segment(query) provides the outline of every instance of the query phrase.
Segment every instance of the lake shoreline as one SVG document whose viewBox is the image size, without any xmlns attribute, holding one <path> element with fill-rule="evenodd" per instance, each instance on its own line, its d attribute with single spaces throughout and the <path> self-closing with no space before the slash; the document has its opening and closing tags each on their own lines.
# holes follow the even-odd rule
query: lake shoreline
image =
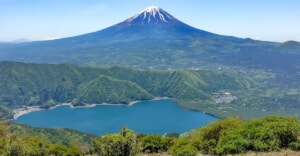
<svg viewBox="0 0 300 156">
<path fill-rule="evenodd" d="M 143 100 L 137 104 L 137 101 L 133 101 L 130 105 L 121 104 L 121 106 L 109 104 L 88 105 L 84 107 L 88 107 L 96 106 L 96 107 L 84 109 L 84 108 L 75 109 L 76 107 L 71 108 L 70 103 L 66 103 L 58 105 L 57 108 L 47 109 L 43 111 L 36 112 L 22 116 L 13 121 L 11 121 L 19 124 L 24 124 L 35 127 L 50 128 L 67 128 L 100 136 L 109 133 L 117 133 L 122 127 L 126 126 L 136 132 L 143 134 L 157 134 L 162 135 L 168 132 L 175 132 L 182 133 L 202 126 L 219 119 L 201 112 L 184 110 L 172 99 L 160 98 L 156 98 L 151 100 Z"/>
<path fill-rule="evenodd" d="M 39 107 L 41 106 L 31 106 L 23 108 L 20 108 L 13 110 L 14 115 L 12 120 L 15 120 L 20 117 L 26 114 L 28 114 L 36 111 L 47 110 L 55 109 L 55 108 L 63 106 L 68 106 L 73 109 L 78 108 L 89 108 L 99 106 L 125 106 L 129 107 L 140 102 L 147 101 L 153 101 L 167 99 L 172 99 L 168 97 L 156 97 L 150 100 L 134 101 L 133 101 L 127 104 L 111 104 L 107 103 L 95 104 L 86 104 L 83 106 L 75 106 L 71 103 L 66 103 L 58 104 L 52 107 L 45 109 Z"/>
</svg>

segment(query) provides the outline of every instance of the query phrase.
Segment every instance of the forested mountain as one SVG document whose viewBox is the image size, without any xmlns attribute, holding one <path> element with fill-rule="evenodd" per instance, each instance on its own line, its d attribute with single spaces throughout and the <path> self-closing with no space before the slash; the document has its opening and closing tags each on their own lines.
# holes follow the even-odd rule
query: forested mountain
<svg viewBox="0 0 300 156">
<path fill-rule="evenodd" d="M 12 62 L 0 62 L 0 69 L 1 73 L 0 78 L 0 103 L 2 115 L 8 115 L 10 110 L 26 106 L 40 106 L 44 108 L 48 108 L 59 103 L 71 102 L 75 105 L 109 103 L 116 104 L 120 103 L 127 104 L 132 101 L 141 100 L 149 100 L 155 97 L 167 97 L 184 100 L 192 100 L 213 101 L 213 94 L 227 90 L 241 90 L 250 88 L 254 83 L 245 78 L 239 78 L 227 75 L 201 70 L 171 70 L 167 71 L 139 70 L 118 67 L 104 68 L 80 67 L 72 65 L 29 64 Z"/>
</svg>

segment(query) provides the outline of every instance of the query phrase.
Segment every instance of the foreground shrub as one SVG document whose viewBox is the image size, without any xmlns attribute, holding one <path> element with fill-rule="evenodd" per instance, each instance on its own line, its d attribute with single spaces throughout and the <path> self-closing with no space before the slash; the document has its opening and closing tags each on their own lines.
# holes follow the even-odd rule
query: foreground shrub
<svg viewBox="0 0 300 156">
<path fill-rule="evenodd" d="M 189 139 L 176 139 L 178 140 L 174 141 L 174 145 L 170 147 L 169 151 L 168 152 L 173 155 L 176 156 L 195 156 L 198 152 L 197 148 L 194 146 L 193 142 Z"/>
<path fill-rule="evenodd" d="M 237 128 L 241 125 L 242 122 L 240 118 L 236 117 L 233 117 L 226 119 L 213 123 L 198 130 L 197 131 L 194 137 L 197 137 L 197 139 L 199 143 L 199 147 L 196 147 L 204 153 L 209 154 L 213 154 L 217 153 L 216 150 L 216 146 L 218 145 L 220 138 L 224 136 L 231 131 Z"/>
<path fill-rule="evenodd" d="M 293 142 L 289 144 L 289 148 L 292 150 L 296 151 L 300 151 L 300 141 L 296 141 L 298 142 Z"/>
<path fill-rule="evenodd" d="M 159 135 L 155 135 L 152 134 L 144 136 L 141 140 L 142 152 L 145 153 L 158 153 L 167 151 L 172 144 L 172 140 L 174 139 L 169 138 L 165 138 Z"/>
<path fill-rule="evenodd" d="M 296 118 L 277 116 L 270 116 L 263 118 L 250 121 L 244 124 L 242 134 L 250 143 L 249 147 L 248 148 L 249 150 L 260 151 L 270 151 L 279 150 L 280 148 L 284 148 L 288 147 L 289 144 L 296 141 L 298 132 L 299 124 Z"/>
<path fill-rule="evenodd" d="M 140 151 L 139 147 L 140 147 L 137 140 L 137 135 L 130 130 L 124 128 L 117 134 L 107 134 L 101 137 L 95 138 L 93 141 L 94 149 L 97 154 L 103 156 L 132 156 L 136 155 Z"/>
<path fill-rule="evenodd" d="M 222 137 L 221 137 L 219 142 L 216 148 L 216 153 L 223 155 L 232 154 L 245 153 L 249 144 L 248 140 L 247 140 L 237 133 L 233 132 Z"/>
<path fill-rule="evenodd" d="M 218 144 L 216 153 L 221 154 L 231 154 L 242 153 L 248 151 L 258 151 L 262 152 L 267 151 L 276 151 L 282 148 L 286 148 L 290 146 L 292 148 L 297 149 L 297 143 L 296 143 L 299 126 L 299 124 L 296 118 L 285 117 L 277 116 L 270 116 L 260 119 L 252 120 L 245 123 L 241 126 L 236 129 L 225 135 L 221 136 L 220 140 Z"/>
</svg>

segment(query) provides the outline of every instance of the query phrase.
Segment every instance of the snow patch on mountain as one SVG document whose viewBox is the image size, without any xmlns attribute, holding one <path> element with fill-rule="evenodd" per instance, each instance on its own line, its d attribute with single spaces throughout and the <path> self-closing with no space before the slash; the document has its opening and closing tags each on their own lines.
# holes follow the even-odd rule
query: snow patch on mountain
<svg viewBox="0 0 300 156">
<path fill-rule="evenodd" d="M 150 6 L 140 12 L 127 20 L 127 22 L 133 22 L 139 20 L 142 24 L 151 23 L 166 23 L 177 20 L 171 15 L 159 7 L 157 6 Z"/>
</svg>

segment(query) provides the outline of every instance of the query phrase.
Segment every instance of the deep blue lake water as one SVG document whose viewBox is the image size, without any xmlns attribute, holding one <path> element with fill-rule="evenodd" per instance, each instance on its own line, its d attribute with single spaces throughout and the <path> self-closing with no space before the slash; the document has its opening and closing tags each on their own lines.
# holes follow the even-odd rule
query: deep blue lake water
<svg viewBox="0 0 300 156">
<path fill-rule="evenodd" d="M 94 107 L 86 108 L 71 108 L 68 106 L 62 106 L 49 110 L 43 110 L 30 113 L 17 118 L 16 122 L 38 127 L 51 128 L 69 128 L 78 130 L 83 132 L 87 132 L 92 134 L 101 135 L 105 133 L 117 133 L 124 126 L 126 126 L 134 131 L 146 134 L 163 134 L 167 132 L 175 132 L 182 133 L 201 126 L 206 125 L 211 122 L 218 120 L 217 118 L 197 111 L 188 111 L 181 108 L 174 101 L 167 99 L 161 100 L 140 102 L 128 107 L 128 106 L 99 105 Z"/>
</svg>

